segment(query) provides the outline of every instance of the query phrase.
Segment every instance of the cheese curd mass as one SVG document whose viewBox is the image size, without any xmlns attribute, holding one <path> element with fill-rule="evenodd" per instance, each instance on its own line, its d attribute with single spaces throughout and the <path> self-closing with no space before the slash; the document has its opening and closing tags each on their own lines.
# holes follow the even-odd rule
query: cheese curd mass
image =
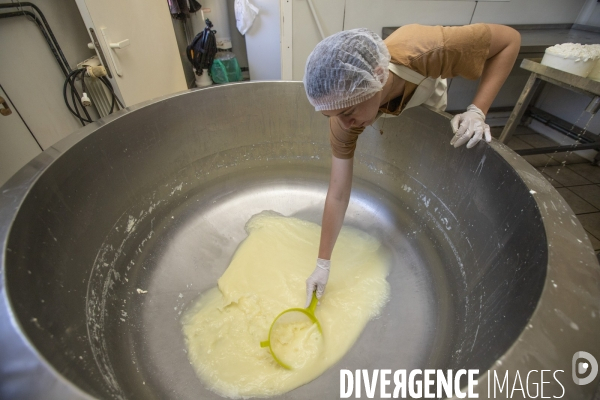
<svg viewBox="0 0 600 400">
<path fill-rule="evenodd" d="M 389 297 L 390 288 L 386 278 L 389 267 L 389 259 L 380 242 L 371 236 L 356 229 L 343 227 L 333 253 L 329 282 L 315 314 L 322 327 L 323 335 L 315 335 L 314 328 L 300 326 L 300 336 L 289 335 L 287 339 L 295 344 L 287 355 L 295 359 L 294 370 L 286 370 L 275 362 L 268 349 L 260 347 L 260 342 L 266 340 L 272 323 L 281 312 L 290 308 L 303 307 L 306 299 L 305 281 L 314 268 L 320 237 L 320 226 L 300 219 L 282 216 L 273 212 L 263 212 L 252 217 L 245 226 L 248 236 L 237 249 L 228 268 L 218 281 L 218 287 L 209 290 L 182 316 L 182 325 L 189 359 L 197 374 L 207 387 L 220 395 L 233 398 L 277 395 L 287 392 L 316 378 L 337 361 L 350 349 L 369 320 L 378 315 Z"/>
</svg>

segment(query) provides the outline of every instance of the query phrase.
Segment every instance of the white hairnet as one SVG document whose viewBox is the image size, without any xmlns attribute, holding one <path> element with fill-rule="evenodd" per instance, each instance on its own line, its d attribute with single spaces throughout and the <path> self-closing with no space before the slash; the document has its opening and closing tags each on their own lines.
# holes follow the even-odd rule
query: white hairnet
<svg viewBox="0 0 600 400">
<path fill-rule="evenodd" d="M 362 102 L 369 99 L 378 91 L 382 89 L 387 80 L 389 71 L 390 54 L 383 40 L 376 33 L 364 28 L 340 32 L 328 37 L 320 42 L 309 56 L 305 67 L 304 84 L 309 101 L 315 107 L 316 111 L 342 109 Z"/>
</svg>

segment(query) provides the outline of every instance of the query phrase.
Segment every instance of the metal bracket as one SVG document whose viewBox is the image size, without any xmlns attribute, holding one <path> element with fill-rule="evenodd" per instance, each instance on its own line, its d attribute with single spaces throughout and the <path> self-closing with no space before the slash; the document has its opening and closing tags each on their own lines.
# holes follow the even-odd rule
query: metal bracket
<svg viewBox="0 0 600 400">
<path fill-rule="evenodd" d="M 585 110 L 587 112 L 593 115 L 594 115 L 599 111 L 600 107 L 600 96 L 594 96 L 594 97 L 588 105 Z"/>
<path fill-rule="evenodd" d="M 113 78 L 105 56 L 94 29 L 90 27 L 89 31 L 93 40 L 93 45 L 97 52 L 101 60 L 102 65 L 106 68 L 107 72 L 109 78 Z"/>
<path fill-rule="evenodd" d="M 4 116 L 7 116 L 12 114 L 12 110 L 10 108 L 8 104 L 4 98 L 0 96 L 0 104 L 2 107 L 0 110 L 0 114 Z"/>
</svg>

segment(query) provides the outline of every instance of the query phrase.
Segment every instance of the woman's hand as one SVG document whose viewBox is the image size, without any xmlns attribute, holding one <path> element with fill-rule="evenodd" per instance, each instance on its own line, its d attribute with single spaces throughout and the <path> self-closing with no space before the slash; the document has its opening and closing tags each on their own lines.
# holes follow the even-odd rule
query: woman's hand
<svg viewBox="0 0 600 400">
<path fill-rule="evenodd" d="M 318 258 L 317 261 L 315 270 L 313 272 L 306 281 L 306 288 L 307 296 L 305 308 L 308 308 L 311 302 L 312 298 L 312 294 L 316 291 L 316 297 L 320 300 L 325 290 L 326 285 L 328 280 L 330 268 L 330 260 L 326 260 Z"/>
<path fill-rule="evenodd" d="M 491 135 L 489 127 L 485 122 L 485 116 L 494 100 L 509 74 L 514 64 L 520 48 L 520 34 L 512 28 L 502 25 L 488 24 L 491 32 L 491 41 L 487 59 L 484 65 L 480 83 L 472 105 L 468 107 L 466 112 L 455 116 L 451 122 L 452 127 L 455 134 L 451 142 L 454 147 L 458 147 L 468 141 L 467 148 L 473 147 L 484 135 L 487 142 L 491 142 Z"/>
<path fill-rule="evenodd" d="M 450 143 L 452 145 L 456 148 L 462 145 L 468 141 L 466 148 L 471 148 L 481 140 L 484 135 L 487 143 L 491 142 L 491 136 L 490 127 L 485 122 L 485 116 L 479 108 L 472 104 L 467 109 L 465 113 L 455 115 L 451 120 L 451 124 L 454 134 L 455 134 Z"/>
</svg>

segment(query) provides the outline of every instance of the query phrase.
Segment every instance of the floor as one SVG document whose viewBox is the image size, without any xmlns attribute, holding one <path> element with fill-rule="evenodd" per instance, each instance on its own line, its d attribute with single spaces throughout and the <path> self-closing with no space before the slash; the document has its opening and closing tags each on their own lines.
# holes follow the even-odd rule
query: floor
<svg viewBox="0 0 600 400">
<path fill-rule="evenodd" d="M 537 155 L 523 156 L 529 163 L 542 173 L 564 198 L 577 216 L 587 233 L 591 243 L 600 262 L 600 167 L 592 165 L 590 161 L 573 153 L 557 153 L 546 155 Z M 556 142 L 526 127 L 518 126 L 515 133 L 507 145 L 514 150 L 558 145 Z M 504 127 L 492 128 L 492 135 L 497 138 Z M 594 400 L 600 400 L 600 384 L 594 396 Z"/>
<path fill-rule="evenodd" d="M 549 155 L 537 155 L 523 156 L 526 160 L 546 177 L 563 197 L 574 211 L 587 233 L 593 247 L 600 259 L 600 167 L 592 165 L 590 161 L 576 154 L 563 152 Z M 527 127 L 519 126 L 507 145 L 515 150 L 559 145 L 556 142 L 535 132 Z M 502 127 L 492 128 L 492 136 L 499 137 Z"/>
</svg>

